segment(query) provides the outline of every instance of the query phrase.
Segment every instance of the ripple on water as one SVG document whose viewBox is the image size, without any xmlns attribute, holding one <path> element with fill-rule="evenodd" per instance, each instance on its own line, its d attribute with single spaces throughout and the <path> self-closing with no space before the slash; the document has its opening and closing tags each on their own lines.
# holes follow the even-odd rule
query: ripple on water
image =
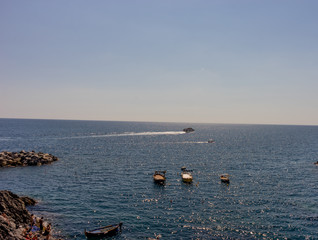
<svg viewBox="0 0 318 240">
<path fill-rule="evenodd" d="M 123 232 L 114 239 L 145 239 L 159 235 L 164 239 L 295 239 L 300 238 L 314 239 L 318 234 L 318 223 L 317 189 L 316 185 L 318 168 L 312 168 L 318 146 L 317 127 L 284 126 L 226 125 L 195 125 L 196 132 L 189 134 L 169 134 L 185 127 L 177 124 L 59 121 L 29 122 L 23 127 L 19 127 L 12 122 L 0 122 L 0 141 L 7 150 L 18 151 L 22 149 L 48 152 L 59 157 L 60 161 L 48 166 L 24 168 L 1 169 L 0 180 L 2 187 L 17 193 L 33 196 L 41 202 L 32 210 L 44 213 L 67 239 L 84 239 L 83 230 L 118 222 L 124 222 Z M 155 170 L 167 170 L 167 182 L 163 187 L 153 184 L 152 175 Z M 183 184 L 179 177 L 182 165 L 193 170 L 194 182 L 190 184 Z M 230 173 L 231 182 L 229 185 L 220 183 L 219 174 Z M 212 144 L 206 144 L 207 138 L 217 140 Z"/>
</svg>

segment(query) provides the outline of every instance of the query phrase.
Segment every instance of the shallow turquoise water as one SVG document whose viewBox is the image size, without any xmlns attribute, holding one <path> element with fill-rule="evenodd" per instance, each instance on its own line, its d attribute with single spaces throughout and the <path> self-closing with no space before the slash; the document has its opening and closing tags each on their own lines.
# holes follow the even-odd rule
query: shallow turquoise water
<svg viewBox="0 0 318 240">
<path fill-rule="evenodd" d="M 318 126 L 227 125 L 215 124 L 186 124 L 84 121 L 36 120 L 20 120 L 0 119 L 0 151 L 9 151 L 32 150 L 50 153 L 59 157 L 59 161 L 51 165 L 36 167 L 24 167 L 0 169 L 0 189 L 8 189 L 18 194 L 28 195 L 37 199 L 41 202 L 31 210 L 39 214 L 46 215 L 54 225 L 55 233 L 67 239 L 85 239 L 83 232 L 85 228 L 89 229 L 122 221 L 124 231 L 114 239 L 145 239 L 160 234 L 163 239 L 318 239 L 318 167 L 312 163 L 318 161 Z M 190 185 L 180 182 L 180 169 L 183 165 L 193 170 L 194 182 Z M 167 184 L 163 186 L 154 185 L 152 175 L 155 170 L 167 170 Z M 227 185 L 220 182 L 218 176 L 223 173 L 230 173 L 231 183 Z M 196 131 L 187 135 L 181 131 L 186 127 L 193 127 Z M 206 142 L 211 138 L 216 141 L 212 144 Z"/>
</svg>

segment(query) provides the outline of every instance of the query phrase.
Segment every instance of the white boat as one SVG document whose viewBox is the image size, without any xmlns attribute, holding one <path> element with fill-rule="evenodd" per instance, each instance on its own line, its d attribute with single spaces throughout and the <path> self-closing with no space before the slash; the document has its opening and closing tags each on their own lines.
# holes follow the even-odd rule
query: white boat
<svg viewBox="0 0 318 240">
<path fill-rule="evenodd" d="M 191 170 L 183 170 L 182 174 L 181 172 L 182 181 L 187 183 L 191 183 L 193 179 L 193 177 L 191 173 Z"/>
<path fill-rule="evenodd" d="M 212 139 L 211 139 L 207 141 L 209 142 L 207 143 L 214 143 L 216 141 Z"/>
</svg>

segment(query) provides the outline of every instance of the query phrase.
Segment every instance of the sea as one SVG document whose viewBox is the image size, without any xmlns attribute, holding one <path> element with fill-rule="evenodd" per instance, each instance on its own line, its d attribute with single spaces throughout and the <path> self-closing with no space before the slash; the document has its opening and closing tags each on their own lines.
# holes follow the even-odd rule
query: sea
<svg viewBox="0 0 318 240">
<path fill-rule="evenodd" d="M 39 216 L 44 216 L 46 220 L 52 223 L 55 236 L 65 239 L 85 239 L 84 229 L 90 230 L 98 227 L 123 222 L 122 231 L 110 239 L 307 239 L 318 239 L 318 167 L 314 163 L 318 161 L 318 126 L 262 125 L 171 123 L 56 120 L 5 119 L 0 119 L 0 151 L 18 152 L 22 150 L 49 153 L 58 157 L 59 161 L 49 165 L 26 167 L 0 168 L 0 190 L 9 190 L 19 195 L 27 195 L 37 200 L 39 204 L 28 209 Z M 158 185 L 153 182 L 153 173 L 157 170 L 166 170 L 166 185 Z M 193 180 L 191 184 L 182 183 L 180 174 L 182 166 L 192 170 Z M 230 174 L 230 184 L 220 182 L 220 175 L 225 173 Z M 184 133 L 183 128 L 192 127 L 195 131 L 191 133 Z M 208 139 L 213 139 L 214 143 L 208 143 Z"/>
</svg>

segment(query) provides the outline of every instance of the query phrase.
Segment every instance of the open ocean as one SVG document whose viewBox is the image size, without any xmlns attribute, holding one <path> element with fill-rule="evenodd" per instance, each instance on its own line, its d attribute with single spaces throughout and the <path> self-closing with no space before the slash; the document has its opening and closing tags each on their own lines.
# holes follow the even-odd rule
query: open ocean
<svg viewBox="0 0 318 240">
<path fill-rule="evenodd" d="M 59 161 L 49 165 L 30 167 L 4 168 L 0 169 L 0 190 L 7 189 L 19 195 L 27 195 L 38 200 L 39 204 L 29 210 L 41 216 L 45 216 L 52 222 L 54 233 L 66 239 L 86 239 L 83 233 L 85 228 L 90 229 L 123 221 L 123 231 L 112 239 L 146 239 L 161 235 L 161 239 L 318 239 L 318 166 L 313 165 L 318 159 L 318 126 L 247 125 L 212 124 L 150 123 L 97 121 L 43 120 L 0 119 L 0 151 L 9 151 L 14 152 L 23 150 L 49 153 L 58 157 Z M 165 186 L 155 185 L 151 176 L 155 170 L 166 170 L 167 181 Z M 192 184 L 182 184 L 180 175 L 182 166 L 192 169 L 194 180 Z M 219 176 L 223 173 L 229 173 L 231 181 L 229 185 L 220 182 Z M 186 134 L 181 129 L 192 126 L 196 132 Z M 216 143 L 208 143 L 208 139 L 214 139 Z"/>
</svg>

